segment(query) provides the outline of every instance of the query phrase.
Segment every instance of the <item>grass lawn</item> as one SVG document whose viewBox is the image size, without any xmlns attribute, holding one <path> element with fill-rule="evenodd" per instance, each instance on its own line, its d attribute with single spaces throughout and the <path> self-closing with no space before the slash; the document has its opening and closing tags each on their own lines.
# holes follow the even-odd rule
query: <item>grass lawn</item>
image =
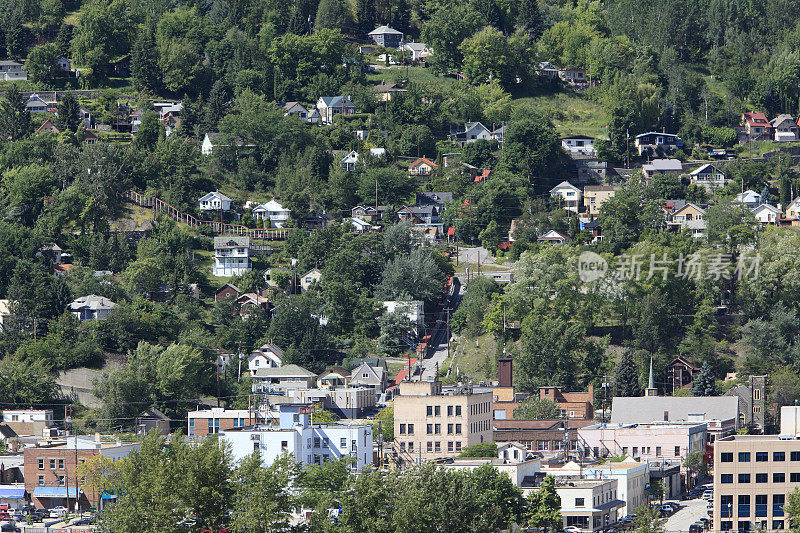
<svg viewBox="0 0 800 533">
<path fill-rule="evenodd" d="M 496 356 L 497 344 L 491 334 L 486 334 L 474 339 L 469 339 L 459 336 L 454 349 L 451 344 L 453 361 L 452 370 L 449 381 L 454 382 L 460 380 L 456 375 L 456 368 L 460 372 L 461 380 L 470 379 L 475 383 L 496 378 L 497 360 Z M 447 359 L 442 366 L 446 374 L 446 369 L 451 363 Z"/>
<path fill-rule="evenodd" d="M 519 105 L 545 110 L 551 113 L 559 135 L 567 135 L 582 134 L 607 139 L 607 127 L 608 118 L 606 113 L 600 104 L 582 96 L 571 93 L 561 93 L 551 95 L 521 98 L 514 101 Z"/>
<path fill-rule="evenodd" d="M 450 89 L 459 82 L 455 78 L 444 76 L 437 76 L 430 68 L 426 68 L 419 66 L 410 66 L 406 69 L 405 67 L 399 66 L 386 67 L 381 65 L 376 65 L 376 71 L 368 75 L 367 79 L 378 85 L 382 80 L 388 83 L 404 80 L 408 77 L 409 82 L 442 87 L 443 91 Z M 408 76 L 405 75 L 408 71 Z"/>
</svg>

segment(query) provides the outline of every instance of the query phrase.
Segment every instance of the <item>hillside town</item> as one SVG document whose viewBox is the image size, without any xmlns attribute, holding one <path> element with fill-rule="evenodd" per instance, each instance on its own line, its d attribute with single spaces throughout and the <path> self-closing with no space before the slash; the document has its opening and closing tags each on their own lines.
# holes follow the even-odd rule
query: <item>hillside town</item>
<svg viewBox="0 0 800 533">
<path fill-rule="evenodd" d="M 630 0 L 327 0 L 164 2 L 148 0 L 0 0 L 0 386 L 0 532 L 40 533 L 493 532 L 580 533 L 700 533 L 800 530 L 800 46 L 800 4 L 783 0 L 643 3 Z"/>
</svg>

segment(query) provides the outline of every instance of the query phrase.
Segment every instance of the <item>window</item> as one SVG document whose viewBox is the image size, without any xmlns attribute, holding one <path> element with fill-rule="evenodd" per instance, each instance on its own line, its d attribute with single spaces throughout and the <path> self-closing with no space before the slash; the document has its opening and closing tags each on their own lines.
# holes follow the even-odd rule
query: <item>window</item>
<svg viewBox="0 0 800 533">
<path fill-rule="evenodd" d="M 767 517 L 767 495 L 755 495 L 755 517 Z"/>
<path fill-rule="evenodd" d="M 679 457 L 680 455 L 680 446 L 675 446 L 674 449 L 674 455 L 675 457 Z"/>
<path fill-rule="evenodd" d="M 773 494 L 773 516 L 780 517 L 784 516 L 783 506 L 785 502 L 785 494 Z"/>
<path fill-rule="evenodd" d="M 54 458 L 50 458 L 52 459 L 49 459 L 49 466 L 50 470 L 55 470 L 56 466 L 56 461 Z"/>
<path fill-rule="evenodd" d="M 406 424 L 402 423 L 399 426 L 399 434 L 403 435 L 406 434 Z"/>
<path fill-rule="evenodd" d="M 772 529 L 775 530 L 783 530 L 784 528 L 784 521 L 782 520 L 773 520 L 772 525 Z"/>
<path fill-rule="evenodd" d="M 739 473 L 738 476 L 738 483 L 742 484 L 749 483 L 750 483 L 751 478 L 749 473 Z"/>
<path fill-rule="evenodd" d="M 777 462 L 781 462 L 785 461 L 785 452 L 781 451 L 782 452 L 773 452 L 773 461 Z"/>
<path fill-rule="evenodd" d="M 413 452 L 414 450 L 414 442 L 410 442 L 412 441 L 408 442 L 408 450 L 409 452 Z"/>
<path fill-rule="evenodd" d="M 340 439 L 340 447 L 344 449 L 348 448 L 347 447 L 347 438 L 344 437 Z"/>
<path fill-rule="evenodd" d="M 462 443 L 460 441 L 456 441 L 455 444 L 455 449 L 456 451 L 460 451 L 462 447 Z"/>
<path fill-rule="evenodd" d="M 721 504 L 721 509 L 720 516 L 724 518 L 728 518 L 732 516 L 733 495 L 722 495 L 720 500 Z"/>
<path fill-rule="evenodd" d="M 65 459 L 62 458 L 58 459 L 58 469 L 64 469 L 64 460 Z"/>
<path fill-rule="evenodd" d="M 633 457 L 637 457 L 639 455 L 638 452 L 638 447 L 633 447 L 632 449 L 632 453 Z"/>
<path fill-rule="evenodd" d="M 758 462 L 767 462 L 768 460 L 768 456 L 769 456 L 768 452 L 756 452 L 755 457 L 755 461 Z"/>
<path fill-rule="evenodd" d="M 794 473 L 790 473 L 790 481 L 794 483 L 800 483 L 800 473 L 792 472 Z"/>
<path fill-rule="evenodd" d="M 750 495 L 738 495 L 738 515 L 740 518 L 745 517 L 750 517 Z"/>
<path fill-rule="evenodd" d="M 256 441 L 254 442 L 253 443 L 253 450 L 255 451 L 259 451 L 259 443 L 260 442 Z"/>
<path fill-rule="evenodd" d="M 38 469 L 40 470 L 44 470 L 44 459 L 40 459 L 42 458 L 38 459 Z"/>
<path fill-rule="evenodd" d="M 434 415 L 437 416 L 441 416 L 441 406 L 437 405 L 435 406 L 434 407 Z"/>
<path fill-rule="evenodd" d="M 781 472 L 774 472 L 773 475 L 773 483 L 784 483 L 785 481 L 785 473 Z"/>
<path fill-rule="evenodd" d="M 732 484 L 733 482 L 733 474 L 721 474 L 721 483 L 724 484 Z"/>
<path fill-rule="evenodd" d="M 456 424 L 455 425 L 455 434 L 459 435 L 462 434 L 462 424 L 458 423 Z"/>
<path fill-rule="evenodd" d="M 755 479 L 756 483 L 767 483 L 768 481 L 768 474 L 766 473 L 757 473 Z"/>
<path fill-rule="evenodd" d="M 426 409 L 426 416 L 433 416 L 433 406 L 428 405 Z"/>
<path fill-rule="evenodd" d="M 427 424 L 427 429 L 426 433 L 429 435 L 433 434 L 433 424 Z"/>
<path fill-rule="evenodd" d="M 435 441 L 434 445 L 435 449 L 435 452 L 440 452 L 441 450 L 441 442 L 439 441 Z"/>
<path fill-rule="evenodd" d="M 585 499 L 583 498 L 575 498 L 575 507 L 584 507 L 585 505 Z"/>
<path fill-rule="evenodd" d="M 325 448 L 329 448 L 329 438 L 324 438 L 323 441 L 323 447 Z"/>
<path fill-rule="evenodd" d="M 399 443 L 400 447 L 400 450 L 403 452 L 405 452 L 406 448 L 405 442 L 401 442 Z"/>
<path fill-rule="evenodd" d="M 453 415 L 453 407 L 455 406 L 449 405 L 447 407 L 447 415 L 448 417 L 452 417 Z"/>
<path fill-rule="evenodd" d="M 313 444 L 313 445 L 315 448 L 319 448 L 321 443 L 321 441 L 320 437 L 314 437 Z"/>
<path fill-rule="evenodd" d="M 454 444 L 453 441 L 448 441 L 447 444 L 447 451 L 449 452 L 453 452 L 454 448 Z"/>
<path fill-rule="evenodd" d="M 753 392 L 753 399 L 756 400 L 760 400 L 761 398 L 761 390 L 759 389 L 754 389 Z"/>
<path fill-rule="evenodd" d="M 656 456 L 660 457 L 662 454 L 662 448 L 661 446 L 657 446 L 656 449 Z"/>
<path fill-rule="evenodd" d="M 460 405 L 456 405 L 455 408 L 455 416 L 461 416 L 462 412 L 462 409 Z"/>
<path fill-rule="evenodd" d="M 441 434 L 441 424 L 437 424 L 434 424 L 434 434 Z"/>
<path fill-rule="evenodd" d="M 790 452 L 790 460 L 793 461 L 800 461 L 800 451 L 794 451 Z"/>
<path fill-rule="evenodd" d="M 721 530 L 724 531 L 728 531 L 732 529 L 733 529 L 733 522 L 731 521 L 721 521 L 720 526 Z"/>
<path fill-rule="evenodd" d="M 724 463 L 728 463 L 733 462 L 733 453 L 731 452 L 725 452 L 721 453 L 721 462 Z"/>
<path fill-rule="evenodd" d="M 43 475 L 39 475 L 38 478 L 38 486 L 44 486 L 45 484 L 45 479 Z"/>
<path fill-rule="evenodd" d="M 454 430 L 454 424 L 450 423 L 449 423 L 447 425 L 447 433 L 448 435 L 452 435 Z"/>
<path fill-rule="evenodd" d="M 432 441 L 428 441 L 426 444 L 426 448 L 428 453 L 431 453 L 433 450 L 433 443 Z"/>
<path fill-rule="evenodd" d="M 739 452 L 738 455 L 738 462 L 750 462 L 750 452 Z"/>
<path fill-rule="evenodd" d="M 407 429 L 409 435 L 413 435 L 414 433 L 414 424 L 408 424 Z"/>
<path fill-rule="evenodd" d="M 57 482 L 58 486 L 64 486 L 65 484 L 65 476 L 61 475 L 57 475 Z"/>
<path fill-rule="evenodd" d="M 622 455 L 624 456 L 628 455 L 628 447 L 622 447 Z"/>
</svg>

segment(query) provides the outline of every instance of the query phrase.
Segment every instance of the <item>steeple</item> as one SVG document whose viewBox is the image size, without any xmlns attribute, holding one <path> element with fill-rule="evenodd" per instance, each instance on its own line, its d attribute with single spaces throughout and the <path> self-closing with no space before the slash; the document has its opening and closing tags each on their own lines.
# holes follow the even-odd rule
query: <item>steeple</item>
<svg viewBox="0 0 800 533">
<path fill-rule="evenodd" d="M 658 396 L 658 392 L 654 385 L 653 362 L 652 356 L 651 355 L 650 362 L 649 377 L 648 386 L 645 390 L 645 397 Z"/>
</svg>

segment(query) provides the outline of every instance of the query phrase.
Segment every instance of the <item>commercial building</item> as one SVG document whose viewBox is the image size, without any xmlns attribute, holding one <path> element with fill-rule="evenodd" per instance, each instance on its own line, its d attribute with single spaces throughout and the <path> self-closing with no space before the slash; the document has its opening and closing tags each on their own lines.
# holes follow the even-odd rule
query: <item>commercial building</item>
<svg viewBox="0 0 800 533">
<path fill-rule="evenodd" d="M 570 462 L 556 467 L 545 466 L 542 471 L 548 475 L 553 475 L 560 482 L 579 479 L 596 480 L 616 480 L 617 484 L 615 498 L 622 501 L 623 505 L 620 509 L 624 516 L 631 514 L 640 506 L 649 503 L 649 494 L 646 489 L 650 482 L 649 463 L 635 461 L 631 459 L 627 459 L 620 462 L 611 462 L 603 464 L 584 466 L 574 462 Z"/>
<path fill-rule="evenodd" d="M 18 435 L 42 435 L 45 428 L 53 427 L 54 423 L 53 410 L 3 410 L 0 419 L 2 423 L 8 426 Z"/>
<path fill-rule="evenodd" d="M 243 409 L 235 410 L 218 407 L 205 410 L 192 411 L 187 414 L 188 426 L 187 436 L 192 437 L 202 437 L 212 434 L 217 434 L 225 430 L 265 423 L 272 416 L 264 411 L 256 409 L 249 410 Z"/>
<path fill-rule="evenodd" d="M 500 472 L 507 474 L 513 484 L 522 489 L 523 494 L 527 496 L 527 493 L 538 488 L 545 475 L 541 470 L 541 461 L 531 457 L 530 453 L 523 447 L 515 443 L 508 443 L 498 447 L 498 456 L 493 458 L 456 458 L 442 465 L 447 469 L 470 471 L 485 465 L 491 465 Z"/>
<path fill-rule="evenodd" d="M 99 454 L 114 460 L 118 460 L 128 456 L 130 452 L 139 448 L 139 443 L 124 444 L 118 441 L 106 442 L 97 434 L 94 439 L 90 437 L 70 436 L 56 440 L 44 440 L 23 449 L 25 489 L 31 496 L 32 504 L 38 508 L 48 508 L 63 506 L 71 509 L 75 507 L 76 494 L 79 507 L 83 509 L 96 504 L 100 495 L 90 488 L 81 485 L 76 480 L 76 465 Z"/>
<path fill-rule="evenodd" d="M 291 403 L 321 403 L 324 409 L 332 412 L 341 418 L 361 418 L 374 410 L 376 405 L 376 397 L 375 390 L 371 388 L 342 387 L 330 389 L 294 389 L 287 391 L 286 396 Z"/>
<path fill-rule="evenodd" d="M 458 455 L 464 447 L 492 441 L 492 413 L 491 408 L 492 392 L 474 392 L 470 386 L 461 386 L 446 390 L 442 389 L 441 382 L 435 381 L 403 382 L 399 383 L 399 394 L 394 401 L 394 422 L 395 448 L 406 461 L 422 462 L 422 461 Z"/>
<path fill-rule="evenodd" d="M 592 421 L 576 420 L 538 420 L 494 419 L 493 424 L 493 438 L 496 443 L 517 442 L 523 445 L 528 450 L 542 453 L 545 457 L 550 456 L 571 456 L 577 458 L 585 455 L 579 445 L 578 429 L 590 425 Z"/>
<path fill-rule="evenodd" d="M 353 459 L 351 467 L 357 471 L 372 465 L 373 452 L 372 429 L 371 425 L 311 424 L 311 414 L 314 408 L 307 404 L 284 404 L 279 407 L 279 425 L 258 424 L 253 426 L 234 428 L 220 431 L 221 436 L 230 443 L 234 460 L 240 460 L 258 451 L 264 463 L 270 464 L 283 454 L 291 454 L 296 461 L 304 465 L 313 464 L 321 464 L 326 461 L 349 457 Z"/>
<path fill-rule="evenodd" d="M 606 480 L 569 480 L 557 481 L 556 490 L 561 500 L 561 512 L 564 527 L 577 527 L 586 532 L 592 532 L 605 529 L 617 522 L 619 518 L 619 512 L 624 506 L 624 502 L 617 497 L 618 488 L 616 479 L 608 479 Z"/>
</svg>

